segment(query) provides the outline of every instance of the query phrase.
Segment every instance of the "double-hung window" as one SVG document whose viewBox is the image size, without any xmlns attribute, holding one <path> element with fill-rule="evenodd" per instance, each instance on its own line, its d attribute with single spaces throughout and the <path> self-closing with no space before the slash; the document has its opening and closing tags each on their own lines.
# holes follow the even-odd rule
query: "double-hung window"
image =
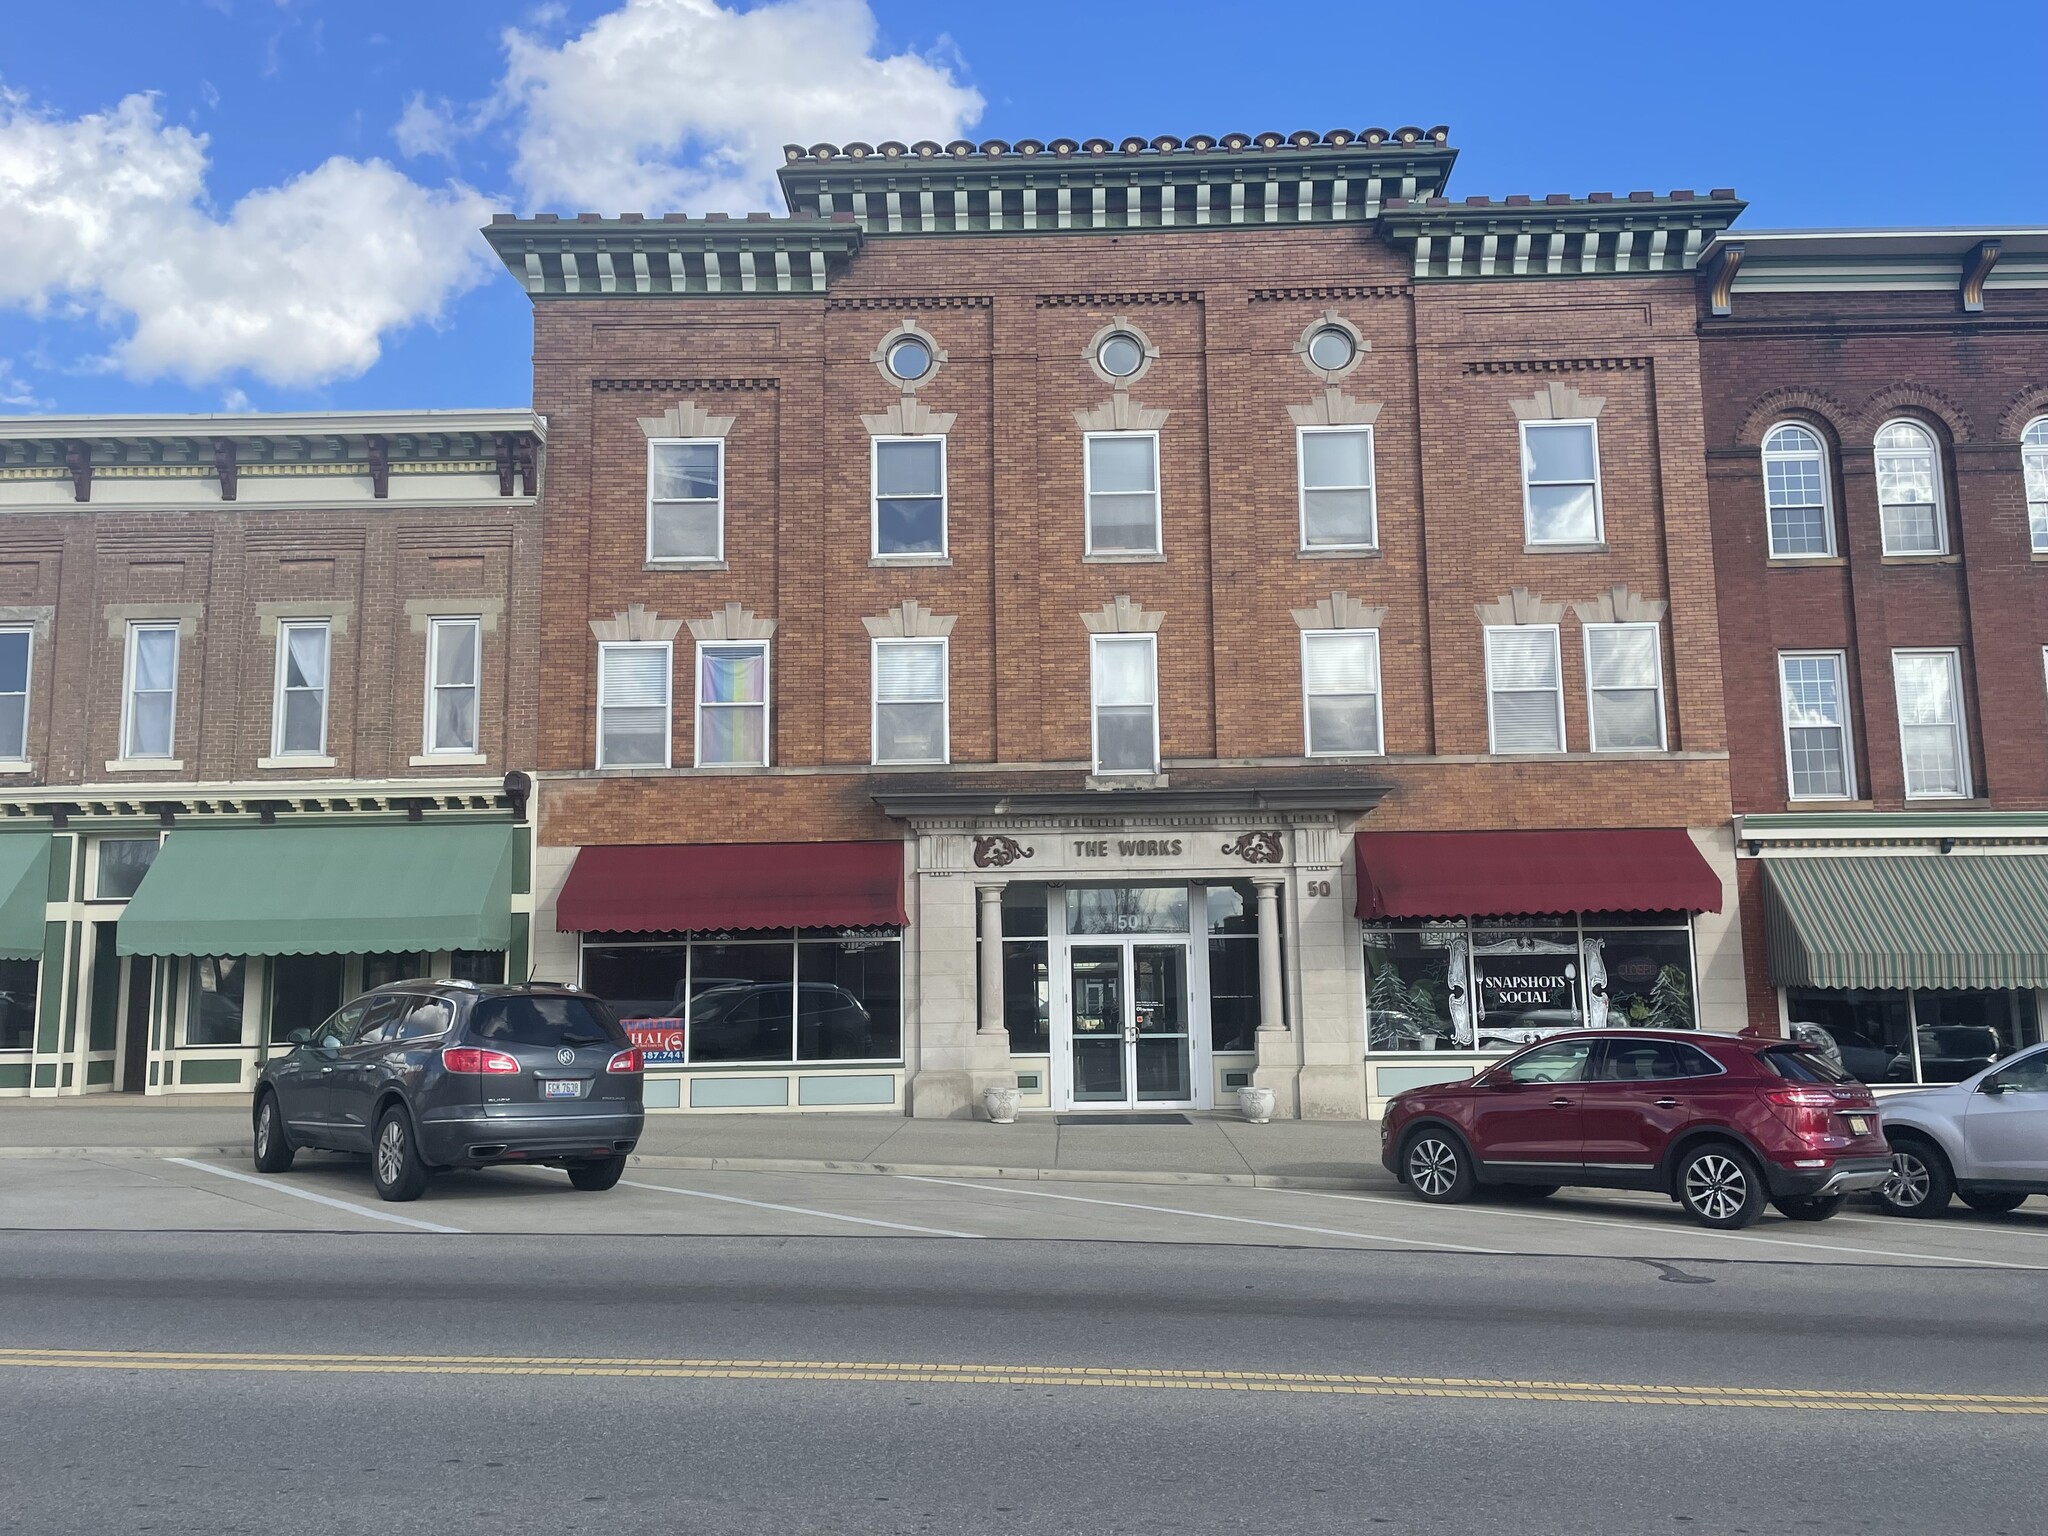
<svg viewBox="0 0 2048 1536">
<path fill-rule="evenodd" d="M 128 625 L 124 699 L 122 757 L 129 760 L 173 758 L 179 631 L 177 623 L 144 623 Z"/>
<path fill-rule="evenodd" d="M 873 555 L 880 560 L 895 557 L 941 557 L 947 554 L 946 440 L 942 435 L 910 438 L 875 438 L 872 443 Z"/>
<path fill-rule="evenodd" d="M 1591 746 L 1594 751 L 1660 751 L 1665 745 L 1660 632 L 1656 623 L 1586 624 L 1585 635 Z"/>
<path fill-rule="evenodd" d="M 1839 652 L 1780 653 L 1779 662 L 1790 797 L 1794 799 L 1853 797 L 1854 781 L 1847 720 L 1844 654 Z"/>
<path fill-rule="evenodd" d="M 2028 507 L 2032 550 L 2036 553 L 2048 553 L 2048 415 L 2034 419 L 2025 427 L 2022 438 L 2022 455 L 2025 492 Z"/>
<path fill-rule="evenodd" d="M 670 762 L 672 649 L 670 642 L 600 643 L 598 663 L 598 767 L 667 767 Z"/>
<path fill-rule="evenodd" d="M 27 760 L 28 696 L 32 647 L 32 631 L 28 626 L 0 628 L 0 763 L 21 763 Z"/>
<path fill-rule="evenodd" d="M 1377 754 L 1383 751 L 1380 674 L 1379 637 L 1376 630 L 1302 632 L 1302 645 L 1306 754 L 1311 756 Z"/>
<path fill-rule="evenodd" d="M 480 683 L 481 619 L 473 617 L 430 618 L 428 641 L 427 709 L 424 754 L 474 755 L 478 752 Z"/>
<path fill-rule="evenodd" d="M 1371 427 L 1302 427 L 1297 429 L 1301 549 L 1306 550 L 1369 550 L 1377 545 L 1373 436 Z"/>
<path fill-rule="evenodd" d="M 1765 437 L 1762 450 L 1770 557 L 1779 559 L 1825 557 L 1834 554 L 1833 522 L 1824 445 L 1816 432 L 1802 424 L 1789 422 L 1775 425 Z"/>
<path fill-rule="evenodd" d="M 943 764 L 948 761 L 948 641 L 943 638 L 878 638 L 873 641 L 873 761 L 878 764 L 919 763 Z"/>
<path fill-rule="evenodd" d="M 272 755 L 320 757 L 326 752 L 327 740 L 331 630 L 328 620 L 284 620 L 278 624 L 278 645 L 273 714 Z"/>
<path fill-rule="evenodd" d="M 1521 424 L 1526 540 L 1532 544 L 1590 545 L 1602 542 L 1603 528 L 1596 425 L 1592 420 L 1553 422 L 1525 422 Z"/>
<path fill-rule="evenodd" d="M 1088 433 L 1085 438 L 1086 550 L 1088 554 L 1160 554 L 1159 442 L 1157 432 Z"/>
<path fill-rule="evenodd" d="M 647 558 L 650 562 L 679 561 L 715 562 L 723 559 L 723 439 L 656 439 L 649 442 L 647 537 Z"/>
<path fill-rule="evenodd" d="M 1091 636 L 1091 686 L 1093 760 L 1096 774 L 1157 773 L 1159 761 L 1159 727 L 1157 699 L 1156 636 L 1149 634 Z"/>
<path fill-rule="evenodd" d="M 695 762 L 700 766 L 764 766 L 768 763 L 769 721 L 769 651 L 766 641 L 734 643 L 707 643 L 699 645 Z"/>
<path fill-rule="evenodd" d="M 1910 798 L 1956 798 L 1970 795 L 1970 774 L 1963 730 L 1959 657 L 1954 649 L 1894 650 L 1893 662 L 1906 796 Z"/>
<path fill-rule="evenodd" d="M 1881 516 L 1882 548 L 1885 555 L 1945 554 L 1946 526 L 1938 452 L 1934 438 L 1926 428 L 1910 420 L 1896 420 L 1885 424 L 1875 436 L 1875 467 Z"/>
<path fill-rule="evenodd" d="M 1485 631 L 1486 667 L 1491 751 L 1496 754 L 1549 753 L 1565 750 L 1564 713 L 1559 631 L 1555 625 L 1490 626 Z"/>
</svg>

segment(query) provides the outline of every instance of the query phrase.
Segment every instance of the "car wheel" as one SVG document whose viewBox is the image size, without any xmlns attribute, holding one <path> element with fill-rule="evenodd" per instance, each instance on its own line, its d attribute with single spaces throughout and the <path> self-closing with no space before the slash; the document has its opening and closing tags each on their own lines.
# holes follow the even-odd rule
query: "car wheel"
<svg viewBox="0 0 2048 1536">
<path fill-rule="evenodd" d="M 387 1201 L 400 1202 L 415 1200 L 424 1192 L 428 1179 L 428 1170 L 419 1155 L 410 1117 L 401 1105 L 392 1104 L 379 1119 L 371 1153 L 373 1181 L 379 1195 Z"/>
<path fill-rule="evenodd" d="M 1418 1197 L 1430 1203 L 1458 1203 L 1472 1199 L 1476 1185 L 1467 1151 L 1461 1141 L 1450 1133 L 1432 1128 L 1425 1128 L 1413 1134 L 1404 1145 L 1401 1164 L 1405 1181 Z"/>
<path fill-rule="evenodd" d="M 568 1165 L 567 1172 L 573 1187 L 580 1191 L 602 1191 L 611 1189 L 618 1184 L 627 1166 L 627 1158 L 622 1155 L 609 1158 Z"/>
<path fill-rule="evenodd" d="M 1546 1199 L 1558 1192 L 1561 1186 L 1546 1184 L 1519 1184 L 1512 1183 L 1499 1186 L 1499 1193 L 1505 1199 L 1516 1202 L 1533 1202 Z"/>
<path fill-rule="evenodd" d="M 1945 1212 L 1954 1191 L 1954 1182 L 1944 1154 L 1922 1138 L 1901 1136 L 1892 1142 L 1891 1175 L 1877 1193 L 1881 1206 L 1891 1214 L 1910 1217 L 1935 1217 Z"/>
<path fill-rule="evenodd" d="M 1960 1191 L 1959 1195 L 1963 1202 L 1973 1210 L 1988 1214 L 2003 1214 L 2019 1208 L 2028 1197 L 2025 1193 L 1982 1191 Z"/>
<path fill-rule="evenodd" d="M 265 1091 L 257 1105 L 253 1135 L 253 1162 L 257 1171 L 264 1173 L 280 1173 L 291 1169 L 295 1153 L 285 1130 L 275 1094 Z"/>
<path fill-rule="evenodd" d="M 1802 1197 L 1780 1199 L 1773 1202 L 1777 1210 L 1790 1220 L 1811 1222 L 1823 1221 L 1836 1214 L 1845 1202 L 1846 1194 Z"/>
<path fill-rule="evenodd" d="M 1674 1180 L 1678 1202 L 1695 1221 L 1712 1228 L 1732 1230 L 1750 1226 L 1760 1215 L 1768 1197 L 1761 1174 L 1747 1154 L 1729 1142 L 1712 1142 L 1694 1148 L 1681 1157 Z"/>
</svg>

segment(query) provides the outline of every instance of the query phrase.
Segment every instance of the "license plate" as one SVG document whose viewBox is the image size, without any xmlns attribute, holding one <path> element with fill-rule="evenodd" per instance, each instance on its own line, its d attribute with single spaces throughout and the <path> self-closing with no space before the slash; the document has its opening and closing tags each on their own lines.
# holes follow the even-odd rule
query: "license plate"
<svg viewBox="0 0 2048 1536">
<path fill-rule="evenodd" d="M 1847 1117 L 1850 1130 L 1852 1134 L 1861 1136 L 1868 1133 L 1870 1124 L 1868 1117 L 1861 1115 L 1851 1115 Z"/>
<path fill-rule="evenodd" d="M 581 1084 L 575 1080 L 543 1080 L 543 1096 L 549 1098 L 575 1098 L 579 1096 Z"/>
</svg>

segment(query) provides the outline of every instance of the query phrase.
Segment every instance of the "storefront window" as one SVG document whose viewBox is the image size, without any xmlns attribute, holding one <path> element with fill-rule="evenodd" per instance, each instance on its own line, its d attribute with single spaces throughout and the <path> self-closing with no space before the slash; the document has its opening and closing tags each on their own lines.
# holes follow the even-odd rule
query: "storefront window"
<svg viewBox="0 0 2048 1536">
<path fill-rule="evenodd" d="M 1467 955 L 1469 940 L 1463 923 L 1412 930 L 1367 929 L 1365 950 L 1368 975 L 1369 1048 L 1378 1052 L 1469 1048 Z"/>
<path fill-rule="evenodd" d="M 893 930 L 786 933 L 781 938 L 749 935 L 587 935 L 583 948 L 583 986 L 603 999 L 657 1065 L 895 1060 L 901 1056 L 901 937 Z"/>
<path fill-rule="evenodd" d="M 1050 982 L 1047 893 L 1045 885 L 1029 882 L 1010 882 L 1003 887 L 1001 907 L 1003 942 L 1003 1010 L 1012 1055 L 1047 1054 L 1050 1050 Z"/>
<path fill-rule="evenodd" d="M 1250 1051 L 1256 1048 L 1255 1036 L 1261 1012 L 1255 896 L 1248 881 L 1209 887 L 1206 892 L 1211 1040 L 1214 1051 Z"/>
<path fill-rule="evenodd" d="M 395 982 L 426 977 L 429 969 L 426 956 L 418 953 L 365 954 L 362 961 L 362 990 L 366 991 Z"/>
<path fill-rule="evenodd" d="M 1475 929 L 1471 938 L 1477 1009 L 1474 1026 L 1479 1048 L 1516 1048 L 1555 1033 L 1586 1027 L 1580 1000 L 1581 963 L 1577 935 L 1570 929 L 1516 929 L 1491 927 Z"/>
<path fill-rule="evenodd" d="M 1786 993 L 1787 1018 L 1793 1033 L 1837 1060 L 1848 1075 L 1871 1085 L 1959 1082 L 2043 1037 L 2031 991 L 1987 990 L 1890 991 L 1789 988 Z"/>
<path fill-rule="evenodd" d="M 40 962 L 35 960 L 0 960 L 0 1051 L 28 1051 L 33 1045 Z"/>
<path fill-rule="evenodd" d="M 97 846 L 94 894 L 98 900 L 126 900 L 133 896 L 160 850 L 161 844 L 157 837 L 139 838 L 102 839 Z"/>
<path fill-rule="evenodd" d="M 280 955 L 269 960 L 271 1005 L 270 1037 L 273 1043 L 286 1041 L 294 1030 L 314 1028 L 330 1017 L 343 1003 L 344 957 L 337 955 Z"/>
<path fill-rule="evenodd" d="M 1074 936 L 1137 933 L 1186 933 L 1188 929 L 1188 892 L 1186 887 L 1072 887 L 1066 893 L 1068 933 Z"/>
<path fill-rule="evenodd" d="M 481 984 L 501 984 L 505 979 L 505 955 L 503 951 L 481 950 L 476 951 L 458 950 L 451 954 L 450 979 Z"/>
<path fill-rule="evenodd" d="M 196 957 L 190 962 L 192 981 L 184 1043 L 189 1046 L 238 1046 L 243 1043 L 246 967 L 245 957 Z"/>
<path fill-rule="evenodd" d="M 1690 936 L 1683 930 L 1596 930 L 1588 928 L 1583 938 L 1588 999 L 1588 1022 L 1592 1027 L 1691 1028 L 1696 1024 L 1690 981 Z"/>
</svg>

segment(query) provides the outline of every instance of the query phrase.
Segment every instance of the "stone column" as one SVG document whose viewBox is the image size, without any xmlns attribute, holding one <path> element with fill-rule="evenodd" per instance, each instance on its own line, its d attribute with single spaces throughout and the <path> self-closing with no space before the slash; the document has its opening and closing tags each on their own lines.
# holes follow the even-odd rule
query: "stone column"
<svg viewBox="0 0 2048 1536">
<path fill-rule="evenodd" d="M 979 964 L 979 1006 L 978 1033 L 986 1044 L 991 1037 L 999 1037 L 1007 1052 L 1007 1032 L 1004 1014 L 1002 949 L 1002 886 L 982 885 L 976 888 L 980 945 Z"/>
<path fill-rule="evenodd" d="M 1255 1086 L 1275 1089 L 1275 1116 L 1295 1119 L 1300 1113 L 1298 1085 L 1301 1061 L 1299 1036 L 1287 1024 L 1280 914 L 1281 879 L 1275 877 L 1255 878 L 1261 1017 L 1255 1036 L 1257 1063 L 1252 1077 Z"/>
</svg>

